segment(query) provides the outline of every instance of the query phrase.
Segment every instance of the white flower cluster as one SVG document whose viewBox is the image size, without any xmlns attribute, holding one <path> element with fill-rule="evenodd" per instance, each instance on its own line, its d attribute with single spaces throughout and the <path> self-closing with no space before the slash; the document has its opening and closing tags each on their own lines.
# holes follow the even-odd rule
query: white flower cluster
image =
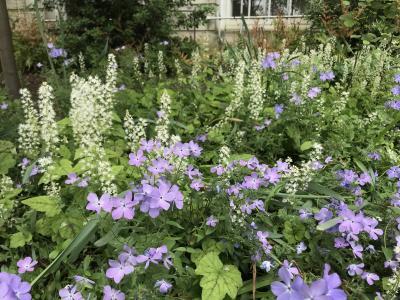
<svg viewBox="0 0 400 300">
<path fill-rule="evenodd" d="M 144 46 L 144 72 L 148 77 L 149 78 L 153 78 L 154 76 L 154 75 L 151 68 L 150 61 L 150 51 L 148 43 L 145 43 Z"/>
<path fill-rule="evenodd" d="M 132 63 L 133 73 L 133 80 L 141 84 L 142 82 L 142 74 L 140 70 L 140 67 L 139 58 L 136 54 L 133 59 L 133 65 Z"/>
<path fill-rule="evenodd" d="M 183 72 L 181 64 L 179 60 L 179 59 L 176 58 L 174 62 L 175 63 L 176 75 L 177 79 L 179 83 L 184 83 L 184 81 L 185 81 Z"/>
<path fill-rule="evenodd" d="M 164 58 L 163 51 L 159 50 L 158 55 L 158 65 L 159 77 L 160 79 L 164 77 L 166 75 L 167 71 L 167 69 L 164 62 Z"/>
<path fill-rule="evenodd" d="M 84 56 L 83 55 L 81 51 L 78 56 L 79 67 L 80 67 L 81 72 L 86 72 L 86 68 Z"/>
<path fill-rule="evenodd" d="M 307 189 L 308 185 L 311 181 L 317 169 L 315 165 L 322 157 L 322 153 L 323 149 L 320 144 L 314 143 L 314 149 L 310 152 L 308 161 L 303 161 L 298 168 L 296 165 L 291 165 L 288 173 L 282 177 L 288 178 L 285 188 L 286 192 L 293 195 L 297 192 Z M 286 162 L 291 162 L 287 160 Z M 284 200 L 290 200 L 286 199 Z"/>
<path fill-rule="evenodd" d="M 196 49 L 192 54 L 192 65 L 191 76 L 190 81 L 193 88 L 197 88 L 198 84 L 198 76 L 201 70 L 201 57 L 198 49 L 196 47 Z"/>
<path fill-rule="evenodd" d="M 55 182 L 50 182 L 49 184 L 44 186 L 44 188 L 46 192 L 47 195 L 52 197 L 59 198 L 60 196 L 60 192 L 61 188 L 59 184 Z"/>
<path fill-rule="evenodd" d="M 165 145 L 168 144 L 170 138 L 169 129 L 171 106 L 171 98 L 167 91 L 165 90 L 164 90 L 160 98 L 160 110 L 158 113 L 158 118 L 156 122 L 156 128 L 155 126 L 156 136 L 156 140 L 158 140 Z"/>
<path fill-rule="evenodd" d="M 44 151 L 51 154 L 57 149 L 57 145 L 59 142 L 59 135 L 57 127 L 56 119 L 56 115 L 53 106 L 53 101 L 54 97 L 53 92 L 53 88 L 45 82 L 39 87 L 39 99 L 38 104 L 39 108 L 41 132 L 41 137 L 44 149 Z"/>
<path fill-rule="evenodd" d="M 20 124 L 18 129 L 19 135 L 19 147 L 22 152 L 29 157 L 34 157 L 38 154 L 40 145 L 40 137 L 39 116 L 37 111 L 32 102 L 31 95 L 27 89 L 20 89 L 21 101 L 24 114 L 24 122 Z"/>
<path fill-rule="evenodd" d="M 129 145 L 132 152 L 134 152 L 138 149 L 140 140 L 142 139 L 146 139 L 146 132 L 145 132 L 147 125 L 148 124 L 146 119 L 140 118 L 139 118 L 136 123 L 127 109 L 124 120 L 124 130 L 126 135 L 126 139 Z"/>
<path fill-rule="evenodd" d="M 229 163 L 229 159 L 231 155 L 231 153 L 230 148 L 225 145 L 219 149 L 219 163 L 224 165 L 228 165 Z"/>
<path fill-rule="evenodd" d="M 248 90 L 249 88 L 249 104 L 250 118 L 253 120 L 258 121 L 260 117 L 260 113 L 261 113 L 263 109 L 264 99 L 262 83 L 262 72 L 259 61 L 254 61 L 252 65 L 250 70 L 249 81 Z"/>
<path fill-rule="evenodd" d="M 0 175 L 0 199 L 6 196 L 6 194 L 12 191 L 13 191 L 13 182 L 11 178 L 5 175 Z"/>
</svg>

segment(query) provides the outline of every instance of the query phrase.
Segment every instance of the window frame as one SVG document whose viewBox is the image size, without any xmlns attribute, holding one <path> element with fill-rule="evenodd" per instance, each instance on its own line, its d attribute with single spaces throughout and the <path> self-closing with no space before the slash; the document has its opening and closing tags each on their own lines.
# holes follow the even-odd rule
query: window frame
<svg viewBox="0 0 400 300">
<path fill-rule="evenodd" d="M 233 16 L 233 12 L 232 10 L 232 15 L 227 17 L 236 18 L 241 17 L 243 14 L 243 17 L 248 18 L 274 18 L 278 16 L 276 15 L 272 15 L 272 1 L 275 1 L 273 0 L 261 0 L 264 10 L 265 13 L 262 15 L 251 15 L 252 0 L 248 0 L 247 14 L 244 14 L 244 0 L 240 0 L 240 15 Z M 305 14 L 295 15 L 293 13 L 293 0 L 286 0 L 286 11 L 290 13 L 282 15 L 282 17 L 303 17 L 304 15 Z M 227 1 L 231 1 L 231 2 L 233 6 L 233 0 L 229 0 Z"/>
</svg>

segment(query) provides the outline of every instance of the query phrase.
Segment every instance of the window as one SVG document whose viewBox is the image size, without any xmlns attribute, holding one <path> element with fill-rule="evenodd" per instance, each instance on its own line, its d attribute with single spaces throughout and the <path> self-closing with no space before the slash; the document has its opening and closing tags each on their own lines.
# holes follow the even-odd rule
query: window
<svg viewBox="0 0 400 300">
<path fill-rule="evenodd" d="M 241 16 L 242 14 L 245 16 L 276 16 L 281 15 L 286 16 L 290 16 L 303 15 L 305 8 L 306 0 L 232 0 L 232 16 Z"/>
</svg>

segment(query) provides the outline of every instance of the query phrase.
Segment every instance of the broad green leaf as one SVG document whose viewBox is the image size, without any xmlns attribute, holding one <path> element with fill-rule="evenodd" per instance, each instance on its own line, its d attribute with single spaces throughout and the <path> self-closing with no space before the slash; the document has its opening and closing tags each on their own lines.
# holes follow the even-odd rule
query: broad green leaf
<svg viewBox="0 0 400 300">
<path fill-rule="evenodd" d="M 335 226 L 336 225 L 343 219 L 341 217 L 337 217 L 335 218 L 334 218 L 317 226 L 317 230 L 323 231 Z"/>
<path fill-rule="evenodd" d="M 275 275 L 272 273 L 259 277 L 256 278 L 256 289 L 267 286 L 271 285 L 271 284 L 275 279 L 276 281 Z M 239 289 L 238 294 L 239 295 L 241 295 L 252 291 L 253 287 L 253 280 L 249 280 L 245 282 L 244 282 L 243 286 Z"/>
<path fill-rule="evenodd" d="M 315 143 L 312 141 L 306 141 L 302 143 L 300 147 L 301 152 L 302 151 L 305 151 L 311 149 L 314 145 Z"/>
<path fill-rule="evenodd" d="M 27 199 L 22 201 L 22 203 L 28 206 L 37 211 L 41 212 L 45 212 L 46 214 L 47 215 L 51 217 L 56 215 L 60 213 L 61 211 L 60 205 L 58 199 L 54 197 L 48 196 L 37 196 L 39 197 L 35 197 Z"/>
<path fill-rule="evenodd" d="M 340 200 L 344 202 L 347 201 L 341 195 L 334 191 L 317 183 L 313 182 L 311 182 L 308 187 L 308 190 L 321 194 L 332 197 L 338 200 Z"/>
<path fill-rule="evenodd" d="M 243 285 L 241 274 L 235 265 L 223 265 L 217 253 L 211 252 L 204 256 L 199 262 L 198 266 L 195 271 L 195 274 L 203 276 L 200 282 L 200 286 L 202 287 L 202 300 L 223 300 L 227 294 L 230 298 L 235 299 L 239 288 Z"/>
<path fill-rule="evenodd" d="M 10 237 L 10 248 L 15 248 L 22 247 L 26 244 L 32 240 L 32 235 L 29 233 L 17 232 L 19 233 L 12 234 Z"/>
</svg>

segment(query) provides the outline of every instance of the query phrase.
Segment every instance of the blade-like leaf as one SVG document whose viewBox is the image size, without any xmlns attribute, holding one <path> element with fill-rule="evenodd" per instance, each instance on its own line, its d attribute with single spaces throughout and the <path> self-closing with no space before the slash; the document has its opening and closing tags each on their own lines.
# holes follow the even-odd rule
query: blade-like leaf
<svg viewBox="0 0 400 300">
<path fill-rule="evenodd" d="M 342 219 L 341 217 L 337 217 L 318 225 L 317 228 L 317 230 L 323 231 L 333 227 L 339 223 Z"/>
</svg>

